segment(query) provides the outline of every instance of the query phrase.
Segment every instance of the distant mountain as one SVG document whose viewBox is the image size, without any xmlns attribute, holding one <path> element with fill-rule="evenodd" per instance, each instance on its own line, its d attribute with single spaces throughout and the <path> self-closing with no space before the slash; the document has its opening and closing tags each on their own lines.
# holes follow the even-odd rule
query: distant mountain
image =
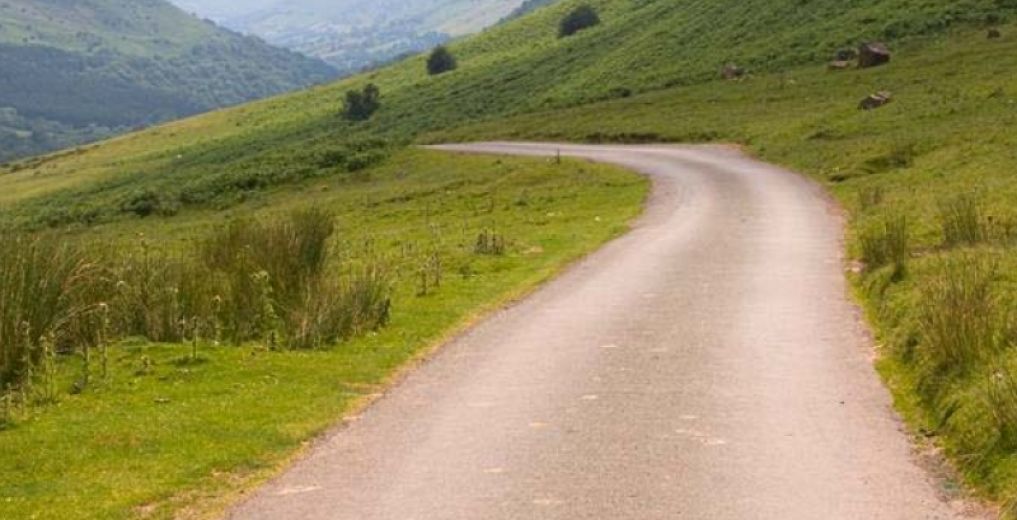
<svg viewBox="0 0 1017 520">
<path fill-rule="evenodd" d="M 479 31 L 496 23 L 522 5 L 525 0 L 255 0 L 239 5 L 231 0 L 171 0 L 184 9 L 212 19 L 232 29 L 262 37 L 271 43 L 324 59 L 344 72 L 350 72 L 388 61 L 403 54 L 422 51 L 454 37 Z"/>
<path fill-rule="evenodd" d="M 0 5 L 0 161 L 81 143 L 133 128 L 275 94 L 335 78 L 336 70 L 321 61 L 271 46 L 256 37 L 243 36 L 194 17 L 163 0 L 1 0 Z"/>
<path fill-rule="evenodd" d="M 542 7 L 549 5 L 559 0 L 524 0 L 521 4 L 500 21 L 499 23 L 505 23 L 521 17 Z"/>
</svg>

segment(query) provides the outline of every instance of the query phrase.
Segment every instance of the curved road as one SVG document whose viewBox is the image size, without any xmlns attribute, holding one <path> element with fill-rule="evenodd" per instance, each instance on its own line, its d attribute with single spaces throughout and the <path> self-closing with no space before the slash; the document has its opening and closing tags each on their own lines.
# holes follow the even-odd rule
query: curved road
<svg viewBox="0 0 1017 520">
<path fill-rule="evenodd" d="M 620 165 L 651 175 L 655 187 L 645 212 L 632 232 L 606 246 L 522 302 L 491 317 L 451 343 L 348 426 L 322 441 L 307 457 L 231 512 L 238 519 L 461 520 L 540 519 L 947 519 L 961 516 L 940 497 L 937 484 L 918 463 L 871 365 L 870 342 L 846 293 L 842 264 L 840 216 L 819 187 L 801 177 L 721 147 L 597 146 L 492 143 L 439 147 L 446 150 L 479 153 L 576 156 Z"/>
</svg>

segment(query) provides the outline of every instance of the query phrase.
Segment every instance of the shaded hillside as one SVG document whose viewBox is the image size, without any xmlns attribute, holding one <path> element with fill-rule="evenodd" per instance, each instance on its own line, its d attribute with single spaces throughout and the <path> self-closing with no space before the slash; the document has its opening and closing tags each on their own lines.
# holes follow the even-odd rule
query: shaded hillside
<svg viewBox="0 0 1017 520">
<path fill-rule="evenodd" d="M 109 0 L 90 0 L 83 2 L 36 2 L 9 0 L 0 4 L 0 161 L 60 147 L 133 128 L 275 94 L 327 80 L 335 74 L 326 64 L 269 46 L 258 39 L 237 35 L 196 19 L 160 0 L 126 3 Z"/>
</svg>

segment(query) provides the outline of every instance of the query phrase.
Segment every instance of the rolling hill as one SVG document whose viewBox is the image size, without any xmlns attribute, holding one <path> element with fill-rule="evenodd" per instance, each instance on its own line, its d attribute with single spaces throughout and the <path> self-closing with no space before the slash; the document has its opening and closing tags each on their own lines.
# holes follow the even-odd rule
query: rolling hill
<svg viewBox="0 0 1017 520">
<path fill-rule="evenodd" d="M 520 5 L 522 0 L 346 0 L 329 2 L 317 0 L 265 0 L 237 6 L 229 2 L 206 2 L 194 0 L 173 0 L 183 8 L 211 18 L 233 29 L 264 38 L 271 43 L 324 59 L 344 72 L 355 72 L 367 67 L 387 62 L 402 55 L 416 53 L 456 37 L 476 32 L 493 25 Z"/>
<path fill-rule="evenodd" d="M 287 91 L 332 79 L 336 72 L 323 63 L 270 46 L 257 39 L 232 33 L 187 15 L 167 2 L 156 0 L 129 3 L 109 0 L 91 0 L 80 2 L 43 2 L 8 0 L 0 4 L 0 160 L 64 147 L 134 128 Z"/>
<path fill-rule="evenodd" d="M 538 162 L 450 157 L 407 147 L 416 143 L 497 138 L 621 142 L 726 142 L 814 177 L 836 197 L 847 214 L 850 278 L 878 336 L 880 368 L 910 426 L 952 457 L 964 481 L 986 498 L 1017 503 L 1017 331 L 1017 177 L 1013 172 L 1017 114 L 1017 5 L 1005 0 L 860 0 L 855 2 L 780 0 L 566 0 L 449 45 L 460 68 L 438 76 L 428 76 L 421 55 L 343 81 L 159 126 L 92 146 L 7 165 L 0 172 L 0 223 L 17 230 L 51 230 L 89 239 L 129 242 L 141 233 L 183 241 L 220 224 L 224 218 L 274 214 L 284 208 L 327 206 L 347 216 L 350 251 L 387 254 L 401 265 L 403 294 L 412 294 L 431 262 L 418 259 L 411 244 L 430 243 L 467 251 L 469 242 L 447 238 L 462 226 L 471 243 L 487 210 L 548 242 L 522 246 L 484 274 L 527 264 L 543 248 L 575 242 L 590 246 L 608 237 L 569 231 L 544 236 L 564 203 L 570 216 L 590 220 L 598 209 L 617 209 L 606 189 L 627 212 L 640 197 L 630 178 L 569 163 L 566 175 Z M 257 472 L 280 463 L 317 429 L 281 409 L 263 420 L 284 440 L 271 444 L 246 438 L 246 451 L 219 456 L 204 454 L 224 445 L 208 424 L 183 426 L 191 444 L 213 448 L 191 456 L 195 469 L 175 484 L 151 483 L 150 492 L 129 500 L 137 506 L 153 501 L 166 510 L 207 506 L 265 476 Z M 894 54 L 890 64 L 872 69 L 827 70 L 836 51 L 873 40 L 885 41 Z M 349 343 L 343 367 L 386 356 L 385 341 L 400 345 L 400 356 L 426 349 L 426 341 L 410 344 L 393 328 L 383 339 L 367 338 Z M 369 121 L 350 122 L 339 115 L 345 93 L 371 83 L 381 88 L 380 108 Z M 78 421 L 74 406 L 64 405 L 42 427 L 29 424 L 12 431 L 12 446 L 30 446 L 38 437 L 64 439 L 60 421 Z M 585 2 L 598 9 L 602 23 L 568 38 L 558 38 L 558 23 L 568 10 Z M 25 495 L 23 512 L 51 500 L 38 481 L 13 486 Z M 859 110 L 859 100 L 877 91 L 892 91 L 894 102 L 877 110 Z M 416 319 L 399 322 L 402 328 L 435 323 L 428 305 L 409 303 Z M 491 301 L 493 292 L 447 312 L 466 320 Z M 96 488 L 88 497 L 94 512 L 115 499 L 116 492 Z M 335 385 L 335 380 L 306 381 L 292 376 L 308 396 Z M 748 71 L 739 80 L 721 80 L 720 68 L 732 62 Z M 942 352 L 959 344 L 961 361 L 942 363 Z M 455 263 L 462 280 L 471 280 L 476 264 Z M 130 405 L 149 412 L 152 394 Z M 229 402 L 208 393 L 209 409 Z M 212 482 L 215 497 L 200 495 Z M 106 424 L 89 426 L 107 436 Z M 566 185 L 583 192 L 559 193 Z M 296 435 L 286 425 L 304 426 Z"/>
</svg>

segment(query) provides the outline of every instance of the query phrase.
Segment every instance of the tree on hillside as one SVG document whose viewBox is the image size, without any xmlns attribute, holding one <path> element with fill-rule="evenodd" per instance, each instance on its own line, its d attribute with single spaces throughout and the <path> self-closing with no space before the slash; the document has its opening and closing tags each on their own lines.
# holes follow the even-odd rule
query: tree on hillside
<svg viewBox="0 0 1017 520">
<path fill-rule="evenodd" d="M 380 90 L 375 84 L 369 84 L 364 87 L 362 91 L 352 90 L 347 91 L 344 106 L 342 112 L 343 117 L 351 121 L 363 121 L 369 119 L 380 106 Z"/>
<path fill-rule="evenodd" d="M 580 5 L 571 11 L 561 20 L 559 28 L 559 38 L 567 37 L 572 35 L 579 31 L 600 24 L 600 19 L 595 9 L 588 5 Z"/>
<path fill-rule="evenodd" d="M 427 61 L 427 70 L 430 75 L 437 75 L 457 69 L 457 62 L 455 58 L 447 48 L 443 46 L 437 46 L 431 53 Z"/>
</svg>

